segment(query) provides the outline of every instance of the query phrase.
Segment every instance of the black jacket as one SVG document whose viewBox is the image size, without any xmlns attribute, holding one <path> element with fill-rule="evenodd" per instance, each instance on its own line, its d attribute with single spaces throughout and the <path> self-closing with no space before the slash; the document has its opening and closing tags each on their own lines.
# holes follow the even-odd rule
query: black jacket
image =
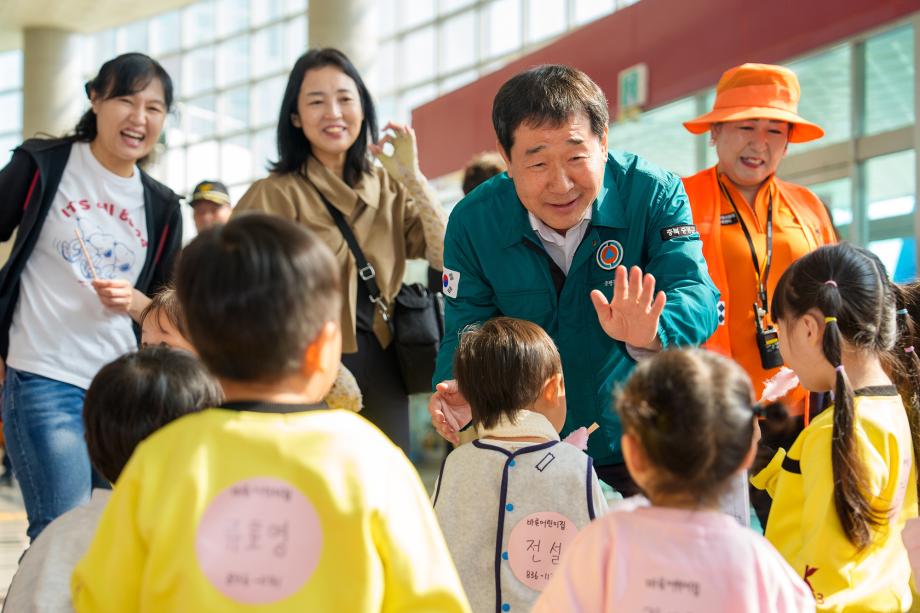
<svg viewBox="0 0 920 613">
<path fill-rule="evenodd" d="M 18 227 L 18 232 L 8 260 L 0 271 L 0 356 L 6 360 L 9 341 L 9 330 L 19 295 L 21 273 L 33 250 L 60 183 L 73 143 L 65 139 L 29 139 L 15 149 L 11 161 L 0 172 L 0 241 L 7 241 Z M 182 227 L 179 196 L 145 173 L 141 172 L 148 239 L 146 258 L 135 287 L 148 295 L 169 281 L 176 256 L 181 247 Z"/>
</svg>

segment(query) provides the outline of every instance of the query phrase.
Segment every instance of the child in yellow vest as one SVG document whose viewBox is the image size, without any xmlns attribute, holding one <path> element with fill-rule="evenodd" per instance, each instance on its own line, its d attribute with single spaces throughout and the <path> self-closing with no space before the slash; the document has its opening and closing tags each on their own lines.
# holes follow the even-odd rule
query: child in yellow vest
<svg viewBox="0 0 920 613">
<path fill-rule="evenodd" d="M 782 275 L 773 299 L 772 310 L 779 327 L 780 350 L 787 366 L 797 373 L 804 388 L 819 392 L 834 391 L 834 404 L 813 420 L 787 452 L 781 449 L 766 468 L 751 481 L 774 497 L 765 535 L 813 590 L 819 611 L 908 611 L 911 605 L 910 570 L 907 554 L 900 538 L 906 520 L 917 516 L 917 478 L 912 424 L 917 424 L 916 403 L 903 401 L 884 366 L 897 340 L 895 296 L 883 265 L 873 253 L 845 244 L 823 247 L 798 260 Z"/>
<path fill-rule="evenodd" d="M 469 612 L 469 606 L 424 488 L 406 456 L 369 422 L 353 412 L 329 409 L 323 401 L 338 371 L 341 347 L 339 274 L 331 253 L 313 234 L 285 219 L 252 213 L 199 235 L 184 251 L 177 273 L 177 292 L 193 347 L 224 389 L 224 403 L 179 420 L 142 442 L 121 475 L 87 553 L 75 569 L 71 584 L 76 612 L 121 613 L 132 611 L 198 611 L 286 613 L 317 610 L 362 613 L 397 611 Z"/>
</svg>

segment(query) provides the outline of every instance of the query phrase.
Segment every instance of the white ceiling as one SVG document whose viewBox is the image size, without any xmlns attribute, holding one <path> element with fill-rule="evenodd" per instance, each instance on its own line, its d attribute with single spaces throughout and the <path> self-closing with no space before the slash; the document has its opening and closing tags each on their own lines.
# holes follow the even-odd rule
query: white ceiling
<svg viewBox="0 0 920 613">
<path fill-rule="evenodd" d="M 114 0 L 0 0 L 0 50 L 20 47 L 22 43 L 21 33 L 23 28 L 34 27 L 59 28 L 79 32 L 94 32 L 153 15 L 191 3 L 192 0 L 152 0 L 136 1 Z"/>
</svg>

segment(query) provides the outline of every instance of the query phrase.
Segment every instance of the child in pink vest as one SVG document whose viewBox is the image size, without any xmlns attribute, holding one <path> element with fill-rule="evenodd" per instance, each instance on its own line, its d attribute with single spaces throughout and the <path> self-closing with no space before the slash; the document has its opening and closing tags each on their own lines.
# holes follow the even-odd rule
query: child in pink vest
<svg viewBox="0 0 920 613">
<path fill-rule="evenodd" d="M 720 356 L 700 350 L 663 352 L 639 364 L 615 403 L 625 429 L 621 446 L 629 473 L 646 495 L 651 505 L 608 513 L 580 532 L 533 609 L 534 613 L 573 611 L 679 611 L 683 613 L 814 612 L 816 606 L 808 587 L 764 538 L 739 524 L 729 516 L 719 512 L 719 497 L 737 474 L 751 464 L 759 438 L 751 382 L 740 366 Z"/>
</svg>

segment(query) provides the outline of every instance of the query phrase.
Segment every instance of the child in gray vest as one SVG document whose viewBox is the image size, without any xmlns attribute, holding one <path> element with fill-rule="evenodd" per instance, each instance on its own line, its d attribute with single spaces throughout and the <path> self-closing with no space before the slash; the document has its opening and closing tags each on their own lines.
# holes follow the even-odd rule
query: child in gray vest
<svg viewBox="0 0 920 613">
<path fill-rule="evenodd" d="M 454 356 L 454 374 L 460 391 L 470 404 L 477 439 L 452 451 L 443 463 L 433 498 L 435 511 L 474 612 L 529 611 L 577 532 L 608 509 L 589 455 L 558 438 L 566 417 L 565 393 L 560 356 L 551 338 L 537 324 L 501 316 L 464 332 Z"/>
</svg>

